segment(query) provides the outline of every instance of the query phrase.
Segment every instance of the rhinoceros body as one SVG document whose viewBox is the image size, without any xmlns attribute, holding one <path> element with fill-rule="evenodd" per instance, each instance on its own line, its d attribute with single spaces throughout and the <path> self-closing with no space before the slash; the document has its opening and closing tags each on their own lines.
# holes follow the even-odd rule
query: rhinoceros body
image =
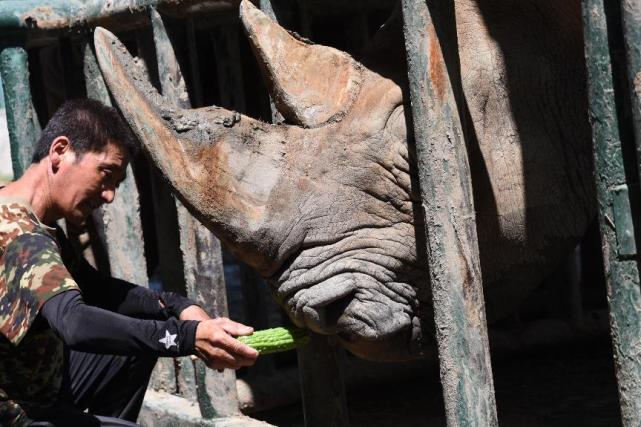
<svg viewBox="0 0 641 427">
<path fill-rule="evenodd" d="M 421 319 L 430 314 L 429 288 L 412 141 L 408 141 L 408 105 L 401 38 L 393 39 L 393 24 L 380 30 L 362 63 L 335 49 L 314 45 L 283 30 L 245 0 L 240 5 L 241 18 L 276 105 L 289 124 L 272 125 L 216 107 L 185 111 L 168 105 L 149 84 L 122 45 L 108 31 L 96 30 L 96 50 L 103 74 L 127 121 L 187 207 L 237 255 L 268 279 L 274 295 L 295 322 L 324 334 L 337 334 L 348 350 L 370 359 L 399 359 L 416 357 L 431 339 Z M 536 1 L 456 0 L 456 13 L 462 84 L 472 138 L 468 141 L 487 311 L 490 321 L 514 309 L 535 285 L 564 259 L 583 233 L 596 208 L 593 195 L 579 1 Z"/>
</svg>

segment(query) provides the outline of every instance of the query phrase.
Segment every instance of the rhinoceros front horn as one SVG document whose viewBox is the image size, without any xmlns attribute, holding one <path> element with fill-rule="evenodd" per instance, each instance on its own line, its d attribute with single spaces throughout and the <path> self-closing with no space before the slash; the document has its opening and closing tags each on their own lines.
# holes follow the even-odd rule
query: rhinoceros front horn
<svg viewBox="0 0 641 427">
<path fill-rule="evenodd" d="M 286 126 L 273 126 L 219 107 L 210 107 L 192 110 L 175 108 L 167 104 L 150 84 L 141 67 L 135 64 L 127 50 L 115 36 L 105 29 L 97 28 L 94 35 L 97 59 L 106 82 L 119 108 L 155 164 L 165 176 L 187 208 L 234 250 L 242 247 L 246 249 L 260 239 L 253 235 L 263 224 L 265 208 L 281 173 Z M 258 259 L 242 259 L 261 271 L 268 270 L 269 261 Z M 249 249 L 248 253 L 257 253 Z"/>
<path fill-rule="evenodd" d="M 361 66 L 347 54 L 329 47 L 315 45 L 294 36 L 270 19 L 247 0 L 243 0 L 240 5 L 240 14 L 242 22 L 262 71 L 271 94 L 278 109 L 289 122 L 307 127 L 317 127 L 329 122 L 340 120 L 349 110 L 359 93 L 361 80 Z"/>
</svg>

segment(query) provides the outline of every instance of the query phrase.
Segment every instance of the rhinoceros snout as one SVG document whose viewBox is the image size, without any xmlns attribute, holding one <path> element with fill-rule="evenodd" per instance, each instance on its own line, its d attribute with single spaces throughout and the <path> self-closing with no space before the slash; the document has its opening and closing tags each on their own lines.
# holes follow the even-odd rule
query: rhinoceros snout
<svg viewBox="0 0 641 427">
<path fill-rule="evenodd" d="M 394 292 L 390 287 L 363 273 L 343 273 L 311 286 L 291 292 L 286 301 L 289 310 L 295 322 L 321 334 L 331 335 L 337 334 L 348 349 L 359 356 L 371 359 L 380 359 L 382 354 L 386 358 L 403 358 L 416 357 L 412 354 L 413 338 L 417 333 L 412 305 L 404 298 Z M 390 353 L 389 347 L 395 348 L 394 352 Z"/>
</svg>

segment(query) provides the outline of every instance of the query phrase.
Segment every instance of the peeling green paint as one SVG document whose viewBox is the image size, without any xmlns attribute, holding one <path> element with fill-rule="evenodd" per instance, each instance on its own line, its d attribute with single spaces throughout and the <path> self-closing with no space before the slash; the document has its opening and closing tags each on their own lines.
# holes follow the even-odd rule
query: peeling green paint
<svg viewBox="0 0 641 427">
<path fill-rule="evenodd" d="M 615 225 L 611 219 L 620 217 L 622 213 L 613 211 L 621 208 L 622 202 L 615 198 L 624 196 L 619 190 L 625 186 L 633 188 L 631 184 L 638 179 L 636 172 L 630 172 L 635 162 L 633 148 L 634 143 L 625 132 L 626 123 L 617 107 L 617 97 L 625 96 L 615 83 L 617 79 L 613 71 L 613 64 L 617 64 L 618 59 L 612 55 L 610 43 L 614 40 L 613 33 L 620 30 L 619 23 L 607 20 L 612 19 L 614 7 L 619 7 L 619 0 L 582 0 L 586 62 L 588 73 L 589 114 L 593 132 L 596 186 L 599 205 L 599 219 L 602 241 L 608 299 L 610 310 L 610 322 L 623 426 L 641 426 L 641 295 L 637 260 L 628 257 L 629 247 L 620 254 L 621 242 L 617 240 L 617 234 L 622 235 L 621 225 L 629 228 L 631 224 L 623 225 L 619 219 Z M 638 212 L 639 206 L 630 205 L 632 209 Z"/>
<path fill-rule="evenodd" d="M 29 82 L 28 57 L 27 53 L 23 46 L 17 45 L 5 45 L 0 47 L 0 70 L 4 91 L 7 121 L 11 148 L 12 165 L 15 179 L 19 178 L 30 164 L 35 145 L 40 135 L 40 127 L 33 107 Z"/>
<path fill-rule="evenodd" d="M 109 1 L 99 0 L 9 0 L 0 2 L 0 31 L 51 30 L 67 30 L 80 27 L 97 25 L 102 20 L 114 18 L 124 15 L 130 15 L 144 12 L 150 7 L 158 7 L 184 11 L 186 14 L 193 6 L 201 9 L 237 5 L 240 0 L 113 0 Z"/>
<path fill-rule="evenodd" d="M 448 426 L 498 426 L 488 341 L 476 227 L 466 147 L 451 80 L 452 70 L 459 67 L 457 56 L 452 53 L 456 50 L 452 1 L 428 2 L 421 0 L 402 0 L 402 6 L 414 135 L 425 230 L 441 377 Z"/>
<path fill-rule="evenodd" d="M 628 81 L 635 137 L 637 157 L 637 163 L 641 166 L 641 0 L 620 0 L 621 6 L 622 25 L 624 36 L 624 43 L 627 61 Z"/>
</svg>

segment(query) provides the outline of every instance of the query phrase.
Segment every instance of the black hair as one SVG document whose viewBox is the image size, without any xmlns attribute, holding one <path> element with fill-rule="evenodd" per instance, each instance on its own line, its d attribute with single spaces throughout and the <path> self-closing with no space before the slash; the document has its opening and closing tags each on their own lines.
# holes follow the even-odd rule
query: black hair
<svg viewBox="0 0 641 427">
<path fill-rule="evenodd" d="M 137 148 L 128 128 L 124 123 L 116 109 L 91 99 L 73 99 L 65 102 L 53 115 L 42 132 L 41 136 L 36 145 L 32 159 L 32 163 L 38 163 L 48 155 L 51 144 L 56 137 L 63 136 L 67 137 L 74 152 L 79 157 L 88 152 L 101 152 L 109 142 L 118 144 L 127 149 L 131 156 L 135 154 Z"/>
</svg>

